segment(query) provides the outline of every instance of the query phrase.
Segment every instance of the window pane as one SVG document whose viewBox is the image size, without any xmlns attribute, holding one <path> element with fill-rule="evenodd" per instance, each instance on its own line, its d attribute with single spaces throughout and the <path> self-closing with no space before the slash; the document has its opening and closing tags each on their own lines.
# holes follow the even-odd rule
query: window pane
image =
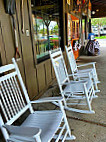
<svg viewBox="0 0 106 142">
<path fill-rule="evenodd" d="M 42 1 L 35 3 L 34 9 L 33 7 L 32 10 L 33 16 L 32 14 L 33 21 L 34 31 L 34 35 L 36 51 L 37 55 L 36 54 L 38 61 L 41 58 L 45 57 L 43 56 L 48 56 L 49 54 L 49 50 L 54 49 L 59 47 L 59 42 L 60 44 L 59 39 L 60 39 L 59 36 L 59 15 L 58 0 L 56 0 L 56 2 L 54 3 L 51 1 L 46 1 L 46 3 L 42 3 L 44 2 Z M 57 2 L 57 4 L 55 3 Z"/>
</svg>

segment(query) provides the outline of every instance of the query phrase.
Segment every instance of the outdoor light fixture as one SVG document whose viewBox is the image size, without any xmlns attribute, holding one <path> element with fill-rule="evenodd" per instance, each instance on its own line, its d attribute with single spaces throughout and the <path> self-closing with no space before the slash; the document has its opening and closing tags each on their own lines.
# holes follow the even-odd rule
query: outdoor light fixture
<svg viewBox="0 0 106 142">
<path fill-rule="evenodd" d="M 98 12 L 99 10 L 100 9 L 95 10 Z"/>
<path fill-rule="evenodd" d="M 95 11 L 92 11 L 93 16 L 95 13 Z"/>
<path fill-rule="evenodd" d="M 31 7 L 34 7 L 33 3 L 32 5 L 31 3 Z"/>
</svg>

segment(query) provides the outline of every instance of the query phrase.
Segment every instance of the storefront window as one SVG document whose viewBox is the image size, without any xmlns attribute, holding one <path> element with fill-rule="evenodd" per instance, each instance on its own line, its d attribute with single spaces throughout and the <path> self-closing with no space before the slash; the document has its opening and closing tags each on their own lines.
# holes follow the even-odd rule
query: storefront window
<svg viewBox="0 0 106 142">
<path fill-rule="evenodd" d="M 54 49 L 59 47 L 59 42 L 60 44 L 59 39 L 59 10 L 57 6 L 56 10 L 54 6 L 53 8 L 53 2 L 51 8 L 49 6 L 47 10 L 47 6 L 46 9 L 42 4 L 41 6 L 39 10 L 40 11 L 36 10 L 40 7 L 35 6 L 34 10 L 32 10 L 33 15 L 32 16 L 33 20 L 34 34 L 35 43 L 37 60 L 41 60 L 47 57 L 49 57 L 49 50 Z M 39 4 L 41 4 L 40 2 Z M 50 6 L 50 3 L 49 4 Z"/>
<path fill-rule="evenodd" d="M 68 45 L 71 43 L 73 46 L 72 42 L 73 44 L 73 40 L 79 40 L 79 19 L 76 17 L 70 14 L 68 14 Z"/>
</svg>

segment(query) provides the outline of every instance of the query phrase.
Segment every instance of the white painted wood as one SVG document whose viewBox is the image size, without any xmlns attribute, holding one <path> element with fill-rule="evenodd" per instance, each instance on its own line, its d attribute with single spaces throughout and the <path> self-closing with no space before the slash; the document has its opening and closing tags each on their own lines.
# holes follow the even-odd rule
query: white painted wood
<svg viewBox="0 0 106 142">
<path fill-rule="evenodd" d="M 22 94 L 21 92 L 18 84 L 16 78 L 14 78 L 14 82 L 16 86 L 18 94 L 19 94 L 19 97 L 22 107 L 26 106 L 25 105 L 25 103 L 23 99 Z"/>
<path fill-rule="evenodd" d="M 20 84 L 24 93 L 25 97 L 26 100 L 29 105 L 30 101 L 30 100 L 26 89 L 24 85 L 24 83 L 21 76 L 20 72 L 18 68 L 18 65 L 16 63 L 14 58 L 12 58 L 12 61 L 15 67 L 19 81 L 20 81 Z M 29 109 L 30 107 L 30 112 L 33 113 L 34 112 L 32 106 L 30 104 Z"/>
<path fill-rule="evenodd" d="M 91 102 L 92 98 L 95 98 L 95 92 L 91 90 L 93 90 L 93 84 L 90 75 L 90 73 L 85 73 L 84 72 L 84 76 L 85 74 L 89 76 L 86 80 L 72 81 L 69 79 L 69 76 L 66 67 L 64 59 L 62 53 L 61 49 L 59 48 L 58 50 L 54 50 L 49 52 L 50 54 L 51 62 L 52 62 L 56 77 L 60 90 L 62 97 L 64 97 L 64 108 L 70 111 L 73 111 L 81 113 L 94 113 L 91 108 Z M 87 100 L 84 102 L 86 103 L 77 103 L 77 109 L 75 108 L 75 104 L 76 104 L 75 100 Z M 78 108 L 78 105 L 82 105 L 83 107 L 83 109 Z M 86 104 L 88 106 L 88 110 L 86 110 L 84 106 Z M 74 67 L 74 70 L 76 70 L 76 64 Z M 70 52 L 71 50 L 71 46 L 69 50 Z M 71 103 L 68 102 L 70 99 Z M 82 77 L 83 77 L 82 73 L 81 76 Z M 74 103 L 74 107 L 72 106 Z M 58 105 L 57 103 L 54 104 Z M 74 60 L 73 57 L 72 60 Z M 92 97 L 91 98 L 91 99 L 88 98 Z M 72 66 L 74 65 L 73 63 Z M 78 72 L 77 75 L 79 74 Z"/>
<path fill-rule="evenodd" d="M 18 105 L 16 106 L 18 107 L 19 104 L 20 111 L 23 107 L 23 106 L 21 102 L 19 94 L 15 83 L 14 77 L 11 78 L 12 84 L 14 89 L 13 90 L 16 95 L 15 94 L 17 101 Z"/>
<path fill-rule="evenodd" d="M 9 90 L 8 92 L 7 83 L 5 79 L 4 86 L 6 92 L 6 96 L 7 95 L 10 106 L 11 114 L 12 112 L 12 118 L 15 114 L 15 108 L 12 100 L 10 94 Z"/>
<path fill-rule="evenodd" d="M 21 108 L 19 104 L 19 102 L 17 98 L 17 95 L 14 95 L 15 94 L 15 90 L 13 86 L 14 85 L 12 81 L 12 78 L 10 78 L 9 82 L 10 80 L 10 85 L 12 89 L 13 95 L 13 99 L 15 104 L 16 107 L 17 105 L 16 109 L 17 113 L 20 109 L 21 111 Z"/>
<path fill-rule="evenodd" d="M 61 130 L 57 139 L 55 140 L 58 142 L 61 137 L 63 132 L 65 128 L 65 124 L 64 124 Z"/>
<path fill-rule="evenodd" d="M 23 114 L 29 109 L 29 105 L 27 105 L 22 109 L 13 117 L 8 121 L 5 123 L 8 125 L 10 125 L 14 122 Z"/>
<path fill-rule="evenodd" d="M 4 127 L 4 124 L 3 119 L 1 115 L 1 112 L 0 114 L 0 127 L 1 131 L 3 134 L 5 141 L 7 141 L 9 137 L 9 135 L 6 129 L 4 129 L 3 125 Z"/>
<path fill-rule="evenodd" d="M 8 79 L 9 79 L 17 74 L 18 73 L 15 72 L 8 74 L 0 78 L 0 82 L 3 81 L 7 80 Z"/>
<path fill-rule="evenodd" d="M 3 115 L 2 117 L 0 113 L 0 128 L 6 141 L 21 142 L 25 141 L 26 142 L 30 142 L 28 141 L 35 142 L 50 142 L 56 135 L 56 140 L 54 141 L 58 142 L 63 139 L 64 142 L 67 139 L 75 139 L 75 136 L 71 135 L 70 129 L 68 123 L 64 109 L 62 102 L 64 103 L 64 98 L 62 97 L 54 97 L 44 98 L 34 101 L 30 101 L 28 95 L 27 91 L 25 87 L 19 70 L 17 65 L 15 61 L 15 59 L 13 59 L 13 65 L 7 65 L 4 67 L 0 67 L 1 72 L 4 73 L 4 74 L 1 74 L 0 81 L 0 108 L 2 109 Z M 59 105 L 60 109 L 60 110 L 39 111 L 34 111 L 32 105 L 34 103 L 45 103 L 50 102 L 55 102 Z M 13 126 L 12 124 L 29 109 L 30 110 L 30 114 L 29 115 L 22 124 L 21 126 Z M 56 134 L 60 127 L 61 127 L 59 134 Z M 64 83 L 64 77 L 61 82 L 62 83 Z M 65 130 L 67 131 L 64 135 L 63 131 Z M 5 122 L 3 118 L 5 118 L 6 122 Z M 7 72 L 5 75 L 5 70 Z M 39 129 L 39 131 L 35 131 Z M 60 124 L 63 123 L 63 125 Z M 33 133 L 30 132 L 35 132 Z"/>
<path fill-rule="evenodd" d="M 0 67 L 0 74 L 8 71 L 11 70 L 15 69 L 14 64 L 11 64 L 7 65 Z"/>
<path fill-rule="evenodd" d="M 84 74 L 81 78 L 81 76 L 77 76 L 77 74 L 75 76 L 75 73 L 82 74 L 84 73 L 88 73 L 88 79 L 90 76 L 90 79 L 91 77 L 94 83 L 95 91 L 98 92 L 101 90 L 98 90 L 98 88 L 97 84 L 99 83 L 97 74 L 96 69 L 96 65 L 95 67 L 96 62 L 91 62 L 86 64 L 78 65 L 76 64 L 76 60 L 75 60 L 73 51 L 71 45 L 70 46 L 70 47 L 65 46 L 66 52 L 70 67 L 71 71 L 72 71 L 73 77 L 74 80 L 79 79 L 79 80 L 84 79 L 85 79 L 85 75 Z M 88 68 L 86 69 L 82 69 L 80 68 L 85 66 L 88 66 Z M 90 65 L 92 65 L 92 68 L 89 68 L 89 64 Z"/>
<path fill-rule="evenodd" d="M 5 110 L 2 102 L 1 101 L 0 99 L 0 105 L 4 115 L 6 119 L 6 121 L 8 121 L 8 117 Z"/>
<path fill-rule="evenodd" d="M 9 115 L 7 116 L 7 119 L 10 119 L 11 118 L 11 115 L 10 115 L 9 110 L 5 100 L 6 101 L 1 90 L 0 89 L 1 99 L 2 99 L 5 109 L 5 110 L 7 114 L 6 115 Z M 0 100 L 1 101 L 1 100 Z M 2 102 L 1 103 L 2 103 Z"/>
<path fill-rule="evenodd" d="M 64 142 L 67 136 L 68 132 L 67 130 L 63 138 L 62 142 Z"/>
<path fill-rule="evenodd" d="M 9 107 L 9 112 L 12 118 L 13 115 L 13 112 L 11 106 L 9 102 L 9 100 L 6 93 L 3 85 L 4 85 L 2 81 L 1 86 L 1 88 L 3 93 L 5 97 L 5 100 L 7 104 L 7 107 Z"/>
</svg>

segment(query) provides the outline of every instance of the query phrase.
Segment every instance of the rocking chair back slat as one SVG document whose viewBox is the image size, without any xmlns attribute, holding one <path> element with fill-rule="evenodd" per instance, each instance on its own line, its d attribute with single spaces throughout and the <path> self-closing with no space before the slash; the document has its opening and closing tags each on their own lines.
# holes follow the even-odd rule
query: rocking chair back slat
<svg viewBox="0 0 106 142">
<path fill-rule="evenodd" d="M 57 53 L 55 53 L 55 50 L 51 51 L 50 52 L 51 61 L 52 61 L 55 72 L 58 82 L 59 85 L 61 85 L 65 83 L 67 81 L 69 81 L 69 79 L 66 67 L 64 62 L 62 53 L 60 48 L 59 48 Z M 57 49 L 56 50 L 57 52 Z"/>
<path fill-rule="evenodd" d="M 22 106 L 20 104 L 20 98 L 18 93 L 17 93 L 17 89 L 15 85 L 14 80 L 15 79 L 11 78 L 10 83 L 13 93 L 13 94 L 17 94 L 17 95 L 13 95 L 14 99 L 15 100 L 16 100 L 15 104 L 17 101 L 17 108 L 16 106 L 17 112 L 21 110 Z"/>
<path fill-rule="evenodd" d="M 65 62 L 62 53 L 61 49 L 60 48 L 58 52 L 58 50 L 50 51 L 50 55 L 51 59 L 55 72 L 56 78 L 58 82 L 59 87 L 61 94 L 64 98 L 64 106 L 66 110 L 82 113 L 96 113 L 92 110 L 91 103 L 93 98 L 97 98 L 96 97 L 94 90 L 93 83 L 90 77 L 85 80 L 73 81 L 72 82 L 69 78 L 65 64 Z M 70 47 L 65 51 L 67 51 L 73 61 L 72 62 L 71 66 L 73 67 L 73 71 L 74 71 L 76 70 L 77 73 L 77 68 L 76 63 L 75 64 L 73 63 L 75 60 L 73 54 L 72 48 Z M 88 109 L 87 111 L 87 108 L 82 109 L 78 108 L 74 108 L 77 107 L 73 105 L 76 105 L 84 107 L 85 104 L 87 105 Z M 67 136 L 67 131 L 64 136 L 63 140 L 64 142 L 65 136 Z M 85 102 L 84 104 L 83 101 Z M 80 100 L 82 101 L 79 101 Z"/>
<path fill-rule="evenodd" d="M 3 89 L 1 84 L 1 88 L 0 92 L 2 101 L 0 100 L 1 101 L 1 105 L 4 104 L 3 109 L 5 107 L 4 111 L 5 110 L 6 111 L 9 118 L 10 120 L 11 116 L 10 113 L 8 112 L 10 112 L 8 108 L 10 104 L 9 103 L 7 97 L 8 96 L 4 96 L 4 89 Z M 2 90 L 2 91 L 1 92 L 1 90 Z"/>
<path fill-rule="evenodd" d="M 9 118 L 10 120 L 13 115 L 13 112 L 10 104 L 9 99 L 6 93 L 2 82 L 1 84 L 1 91 L 2 93 L 0 94 L 3 94 L 6 104 L 5 108 L 6 107 L 9 107 L 10 108 L 8 113 L 9 113 L 10 118 Z M 1 101 L 2 101 L 2 100 L 1 99 Z"/>
<path fill-rule="evenodd" d="M 21 115 L 28 109 L 30 109 L 31 113 L 33 111 L 31 106 L 30 103 L 28 96 L 27 97 L 23 95 L 27 95 L 27 93 L 25 89 L 25 85 L 23 89 L 21 86 L 22 83 L 23 85 L 22 79 L 21 81 L 19 74 L 18 76 L 19 70 L 17 70 L 17 66 L 16 68 L 14 63 L 14 65 L 10 64 L 0 68 L 0 73 L 2 74 L 0 78 L 0 106 L 5 119 L 7 124 L 11 124 L 12 123 L 17 119 L 18 119 L 20 115 Z M 8 76 L 6 73 L 4 72 L 8 72 Z M 26 101 L 25 99 L 26 97 Z"/>
<path fill-rule="evenodd" d="M 0 100 L 6 103 L 5 104 L 5 108 L 9 107 L 11 109 L 7 112 L 11 113 L 9 115 L 9 119 L 13 118 L 21 109 L 25 107 L 25 102 L 22 97 L 22 94 L 20 90 L 18 84 L 17 86 L 17 82 L 15 76 L 14 77 L 12 73 L 10 78 L 10 75 L 8 79 L 6 76 L 6 79 L 2 81 L 1 81 L 0 85 L 1 83 L 0 87 L 1 85 L 1 92 L 3 100 Z M 11 85 L 13 85 L 14 84 L 15 91 Z M 13 84 L 11 84 L 11 79 L 12 77 Z"/>
<path fill-rule="evenodd" d="M 71 62 L 69 62 L 72 72 L 72 73 L 76 71 L 77 71 L 77 66 L 73 52 L 71 45 L 70 47 L 65 46 L 66 51 L 68 56 L 67 56 L 69 61 Z"/>
<path fill-rule="evenodd" d="M 26 106 L 25 105 L 25 103 L 21 93 L 21 91 L 17 83 L 17 81 L 15 77 L 14 78 L 13 82 L 14 80 L 14 86 L 16 90 L 17 95 L 21 106 L 22 107 Z"/>
<path fill-rule="evenodd" d="M 82 80 L 90 77 L 91 76 L 92 81 L 93 79 L 94 87 L 96 92 L 100 92 L 100 90 L 98 90 L 98 88 L 97 84 L 100 83 L 98 79 L 97 72 L 96 73 L 96 68 L 95 63 L 97 62 L 92 62 L 80 65 L 78 65 L 76 64 L 76 60 L 75 60 L 73 51 L 71 46 L 69 47 L 65 46 L 67 57 L 69 62 L 70 68 L 72 72 L 74 80 L 79 79 L 77 80 L 81 79 Z M 79 73 L 78 74 L 83 76 L 81 77 L 82 76 L 79 77 L 75 76 L 75 73 Z M 90 75 L 86 76 L 88 75 L 84 75 L 84 73 L 88 73 Z M 83 67 L 82 69 L 80 68 Z"/>
<path fill-rule="evenodd" d="M 0 105 L 2 109 L 4 115 L 6 119 L 6 121 L 8 121 L 8 117 L 5 109 L 4 108 L 3 104 L 0 99 Z M 6 109 L 7 109 L 7 108 L 6 107 Z"/>
<path fill-rule="evenodd" d="M 27 91 L 22 80 L 22 78 L 17 65 L 14 58 L 13 60 L 12 58 L 13 64 L 14 66 L 5 66 L 0 68 L 0 70 L 2 74 L 0 74 L 0 111 L 1 109 L 0 116 L 0 128 L 4 136 L 6 142 L 7 141 L 15 141 L 13 142 L 20 141 L 26 141 L 49 142 L 57 136 L 55 142 L 59 142 L 61 140 L 64 142 L 67 135 L 67 139 L 72 140 L 70 139 L 75 139 L 75 136 L 71 135 L 70 129 L 67 120 L 63 105 L 63 98 L 59 99 L 56 99 L 48 98 L 46 101 L 41 99 L 41 102 L 55 102 L 55 99 L 58 104 L 59 105 L 61 110 L 56 110 L 58 111 L 53 110 L 45 111 L 33 111 L 32 104 L 31 106 L 32 102 L 29 99 Z M 14 123 L 21 115 L 25 113 L 29 108 L 31 114 L 30 114 L 20 126 L 15 126 Z M 63 69 L 61 70 L 65 70 L 64 69 L 62 65 L 65 64 L 61 62 L 60 58 L 58 61 Z M 62 77 L 61 81 L 63 82 L 64 81 L 64 77 Z M 61 73 L 60 69 L 58 73 Z M 68 74 L 64 74 L 65 77 Z M 38 101 L 34 101 L 35 104 Z M 4 69 L 5 71 L 2 70 Z M 6 71 L 7 73 L 4 72 Z"/>
</svg>

